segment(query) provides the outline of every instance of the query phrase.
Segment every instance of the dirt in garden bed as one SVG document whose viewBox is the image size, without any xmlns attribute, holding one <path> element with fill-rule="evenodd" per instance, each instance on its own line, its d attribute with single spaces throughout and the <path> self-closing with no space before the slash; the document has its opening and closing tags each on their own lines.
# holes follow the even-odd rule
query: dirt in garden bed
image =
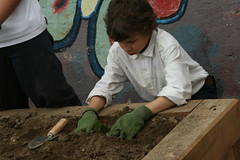
<svg viewBox="0 0 240 160">
<path fill-rule="evenodd" d="M 40 111 L 35 111 L 31 112 L 26 112 L 26 114 L 0 115 L 0 134 L 1 138 L 0 145 L 0 160 L 57 160 L 55 159 L 64 160 L 137 160 L 141 159 L 151 150 L 182 120 L 183 116 L 174 116 L 158 114 L 152 119 L 147 122 L 144 127 L 134 138 L 129 140 L 106 136 L 106 131 L 96 132 L 89 134 L 85 134 L 78 136 L 69 136 L 68 134 L 76 127 L 79 117 L 75 116 L 71 116 L 65 117 L 68 119 L 68 123 L 64 129 L 59 134 L 57 138 L 35 149 L 29 149 L 28 144 L 35 136 L 45 136 L 50 129 L 63 117 L 60 116 L 48 115 L 39 114 Z M 105 120 L 110 127 L 116 120 L 120 116 L 130 111 L 130 108 L 127 107 L 114 116 L 99 117 Z"/>
</svg>

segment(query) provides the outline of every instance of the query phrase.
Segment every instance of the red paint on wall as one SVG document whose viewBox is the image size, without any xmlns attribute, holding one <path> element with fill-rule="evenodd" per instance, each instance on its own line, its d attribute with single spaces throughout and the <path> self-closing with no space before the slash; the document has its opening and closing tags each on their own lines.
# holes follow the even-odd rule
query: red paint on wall
<svg viewBox="0 0 240 160">
<path fill-rule="evenodd" d="M 168 17 L 175 14 L 178 10 L 180 6 L 182 0 L 148 0 L 149 4 L 151 5 L 155 12 L 158 16 L 158 18 L 161 18 Z"/>
<path fill-rule="evenodd" d="M 63 12 L 66 8 L 68 4 L 69 0 L 56 0 L 52 6 L 53 12 L 55 14 L 57 14 Z"/>
</svg>

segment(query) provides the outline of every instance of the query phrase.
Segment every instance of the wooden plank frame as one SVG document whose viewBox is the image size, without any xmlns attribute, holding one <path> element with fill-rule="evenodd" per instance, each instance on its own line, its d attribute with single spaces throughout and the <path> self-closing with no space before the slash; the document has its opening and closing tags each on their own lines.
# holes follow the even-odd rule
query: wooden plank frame
<svg viewBox="0 0 240 160">
<path fill-rule="evenodd" d="M 204 100 L 187 115 L 170 133 L 143 158 L 143 160 L 148 160 L 152 159 L 157 160 L 201 160 L 220 160 L 231 148 L 240 138 L 240 105 L 239 100 L 235 99 L 218 99 L 214 100 Z"/>
<path fill-rule="evenodd" d="M 158 114 L 180 114 L 187 115 L 168 135 L 163 138 L 161 142 L 154 147 L 142 160 L 214 160 L 225 160 L 230 157 L 232 160 L 236 159 L 240 159 L 240 154 L 233 152 L 236 150 L 240 150 L 240 103 L 238 99 L 214 99 L 210 100 L 191 100 L 185 105 L 178 107 L 173 107 Z M 75 107 L 55 108 L 43 108 L 21 109 L 16 110 L 16 112 L 10 111 L 2 111 L 0 115 L 23 114 L 31 113 L 42 114 L 47 117 L 52 115 L 52 113 L 57 116 L 81 116 L 82 111 L 88 106 L 73 106 Z M 99 114 L 99 116 L 106 116 L 113 115 L 127 106 L 134 109 L 147 103 L 129 103 L 125 104 L 115 104 L 102 110 Z M 238 142 L 237 148 L 232 146 Z"/>
</svg>

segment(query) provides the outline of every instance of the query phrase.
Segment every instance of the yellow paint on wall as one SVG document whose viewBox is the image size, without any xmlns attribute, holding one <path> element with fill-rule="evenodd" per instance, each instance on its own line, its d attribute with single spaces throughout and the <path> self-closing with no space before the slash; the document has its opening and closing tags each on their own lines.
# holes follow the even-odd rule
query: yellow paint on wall
<svg viewBox="0 0 240 160">
<path fill-rule="evenodd" d="M 98 0 L 82 0 L 81 7 L 83 16 L 86 17 L 84 16 L 89 16 L 94 10 L 98 2 Z"/>
</svg>

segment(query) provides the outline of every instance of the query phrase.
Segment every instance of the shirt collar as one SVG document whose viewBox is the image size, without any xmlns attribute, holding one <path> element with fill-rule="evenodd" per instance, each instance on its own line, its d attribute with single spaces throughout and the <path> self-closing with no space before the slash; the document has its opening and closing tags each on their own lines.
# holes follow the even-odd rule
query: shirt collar
<svg viewBox="0 0 240 160">
<path fill-rule="evenodd" d="M 144 51 L 140 54 L 135 54 L 131 56 L 130 55 L 130 59 L 137 59 L 140 55 L 148 57 L 152 57 L 153 55 L 154 46 L 156 39 L 157 32 L 158 31 L 154 30 L 151 37 L 150 41 L 147 48 L 144 50 L 146 51 Z"/>
</svg>

